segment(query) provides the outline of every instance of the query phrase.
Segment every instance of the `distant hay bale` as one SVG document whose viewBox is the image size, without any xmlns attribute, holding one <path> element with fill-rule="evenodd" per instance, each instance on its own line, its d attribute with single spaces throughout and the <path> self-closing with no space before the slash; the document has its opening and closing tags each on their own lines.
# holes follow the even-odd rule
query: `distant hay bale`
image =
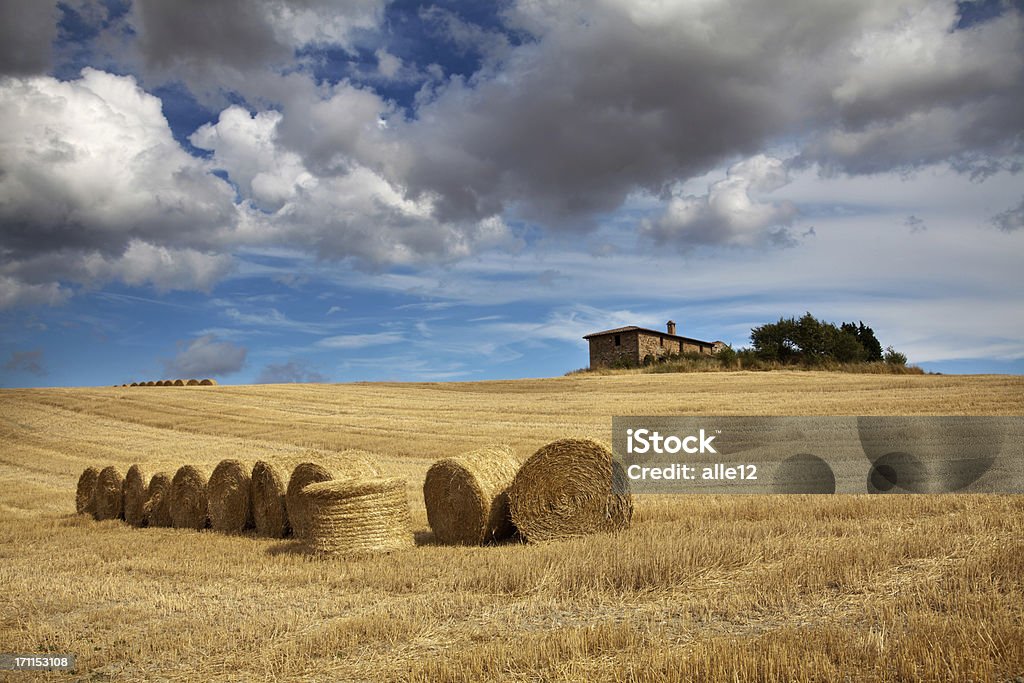
<svg viewBox="0 0 1024 683">
<path fill-rule="evenodd" d="M 227 459 L 221 461 L 216 467 L 210 477 L 207 486 L 208 510 L 212 529 L 225 533 L 239 533 L 253 526 L 251 479 L 251 466 L 235 459 Z"/>
<path fill-rule="evenodd" d="M 184 386 L 185 384 L 183 380 L 182 379 L 178 379 L 173 381 L 172 385 L 175 386 Z"/>
<path fill-rule="evenodd" d="M 631 520 L 633 507 L 627 479 L 621 467 L 614 463 L 609 448 L 598 442 L 585 439 L 562 439 L 548 444 L 537 451 L 520 468 L 509 490 L 511 520 L 527 540 L 538 541 L 627 528 Z"/>
<path fill-rule="evenodd" d="M 520 461 L 509 446 L 501 445 L 484 448 L 435 462 L 427 472 L 423 487 L 424 499 L 428 521 L 436 539 L 443 544 L 477 545 L 510 537 L 516 532 L 509 515 L 508 490 L 520 466 Z"/>
<path fill-rule="evenodd" d="M 178 469 L 173 478 L 170 493 L 169 507 L 172 523 L 175 528 L 203 529 L 208 526 L 208 504 L 206 487 L 209 475 L 203 470 L 191 465 L 185 465 Z"/>
<path fill-rule="evenodd" d="M 198 380 L 194 379 L 190 379 L 186 381 L 186 386 L 197 386 L 201 383 Z"/>
<path fill-rule="evenodd" d="M 170 386 L 171 382 L 168 380 L 161 380 L 156 382 L 156 386 Z"/>
<path fill-rule="evenodd" d="M 93 513 L 92 504 L 95 486 L 100 472 L 97 468 L 91 466 L 84 469 L 78 481 L 76 492 L 76 511 L 78 514 Z"/>
<path fill-rule="evenodd" d="M 174 525 L 170 512 L 170 492 L 172 485 L 172 475 L 168 473 L 157 473 L 151 478 L 147 492 L 147 498 L 144 508 L 144 512 L 149 527 L 170 527 Z"/>
<path fill-rule="evenodd" d="M 305 538 L 308 531 L 309 512 L 307 502 L 299 493 L 309 484 L 332 480 L 344 480 L 380 476 L 379 462 L 374 454 L 359 450 L 349 450 L 336 454 L 311 453 L 306 455 L 308 459 L 293 467 L 285 493 L 285 504 L 289 527 L 296 538 Z"/>
<path fill-rule="evenodd" d="M 156 382 L 152 381 L 148 381 L 144 383 L 144 387 L 145 386 L 149 387 L 156 386 Z"/>
<path fill-rule="evenodd" d="M 123 507 L 124 503 L 123 490 L 124 479 L 120 472 L 113 466 L 107 466 L 99 473 L 93 495 L 93 513 L 96 520 L 123 519 Z"/>
<path fill-rule="evenodd" d="M 315 483 L 304 488 L 301 495 L 307 502 L 310 514 L 308 536 L 305 540 L 307 547 L 317 553 L 350 557 L 398 550 L 414 546 L 405 480 L 392 478 L 390 479 L 334 480 Z"/>
<path fill-rule="evenodd" d="M 213 386 L 218 385 L 216 381 L 212 379 L 204 379 L 199 382 L 200 385 L 205 386 Z"/>
<path fill-rule="evenodd" d="M 276 538 L 284 538 L 290 530 L 286 505 L 286 495 L 287 475 L 278 467 L 266 461 L 258 461 L 253 468 L 251 476 L 252 504 L 254 526 L 258 535 Z"/>
<path fill-rule="evenodd" d="M 123 486 L 124 494 L 124 518 L 127 523 L 136 527 L 146 527 L 145 505 L 148 498 L 147 479 L 140 464 L 133 464 L 129 469 L 125 477 Z"/>
<path fill-rule="evenodd" d="M 139 383 L 135 382 L 132 382 L 130 385 L 130 387 L 135 387 L 139 386 Z"/>
</svg>

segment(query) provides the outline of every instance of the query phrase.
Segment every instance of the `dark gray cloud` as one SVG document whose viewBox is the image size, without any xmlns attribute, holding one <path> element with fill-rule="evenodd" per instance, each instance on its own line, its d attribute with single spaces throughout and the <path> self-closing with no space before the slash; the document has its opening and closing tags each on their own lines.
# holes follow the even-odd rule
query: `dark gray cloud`
<svg viewBox="0 0 1024 683">
<path fill-rule="evenodd" d="M 261 384 L 292 383 L 320 383 L 329 381 L 327 377 L 301 361 L 294 360 L 281 364 L 268 364 L 261 372 L 256 381 Z"/>
<path fill-rule="evenodd" d="M 993 217 L 992 222 L 996 227 L 1005 232 L 1013 232 L 1024 229 L 1024 197 L 1019 204 L 1015 207 L 1002 212 Z"/>
<path fill-rule="evenodd" d="M 782 140 L 800 145 L 799 163 L 820 165 L 826 172 L 872 173 L 949 161 L 974 172 L 1008 167 L 1023 152 L 1020 111 L 1024 110 L 1024 28 L 1019 11 L 1009 8 L 999 17 L 957 32 L 955 2 L 825 2 L 635 3 L 607 0 L 593 3 L 517 3 L 508 14 L 510 24 L 533 33 L 535 40 L 513 49 L 501 63 L 465 82 L 456 79 L 440 89 L 403 131 L 412 150 L 404 180 L 412 190 L 437 194 L 439 215 L 448 221 L 512 211 L 557 227 L 585 224 L 594 214 L 616 208 L 637 188 L 661 195 L 670 186 L 738 155 L 746 156 Z"/>
<path fill-rule="evenodd" d="M 56 35 L 58 14 L 57 3 L 53 0 L 32 0 L 28 2 L 21 0 L 0 0 L 0 75 L 26 75 L 46 72 L 50 68 L 52 55 L 52 43 Z"/>
<path fill-rule="evenodd" d="M 48 372 L 43 364 L 43 351 L 38 349 L 27 351 L 12 351 L 10 357 L 4 365 L 3 369 L 10 372 L 25 373 L 40 377 L 46 376 Z"/>
<path fill-rule="evenodd" d="M 308 45 L 328 45 L 351 50 L 353 32 L 375 28 L 381 21 L 386 0 L 349 0 L 342 4 L 326 0 L 219 0 L 215 2 L 184 0 L 170 3 L 159 0 L 135 0 L 128 22 L 138 37 L 133 46 L 147 81 L 182 81 L 207 102 L 224 102 L 219 96 L 226 92 L 240 94 L 254 103 L 287 101 L 280 91 L 280 73 L 295 70 L 295 50 Z"/>
<path fill-rule="evenodd" d="M 214 335 L 205 335 L 189 341 L 178 342 L 179 351 L 173 358 L 162 361 L 167 375 L 172 377 L 189 378 L 198 378 L 231 374 L 237 372 L 244 366 L 247 354 L 247 348 L 224 341 L 218 341 Z"/>
</svg>

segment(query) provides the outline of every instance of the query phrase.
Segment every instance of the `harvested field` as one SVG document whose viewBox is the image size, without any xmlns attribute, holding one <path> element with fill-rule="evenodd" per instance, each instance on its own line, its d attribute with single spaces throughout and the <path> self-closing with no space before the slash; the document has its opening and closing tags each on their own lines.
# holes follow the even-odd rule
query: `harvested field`
<svg viewBox="0 0 1024 683">
<path fill-rule="evenodd" d="M 427 523 L 421 487 L 428 467 L 439 459 L 504 441 L 524 456 L 561 437 L 608 440 L 611 414 L 1020 414 L 1024 404 L 1024 379 L 1012 377 L 890 376 L 781 372 L 577 377 L 484 383 L 219 386 L 152 392 L 117 388 L 0 390 L 0 477 L 16 485 L 0 487 L 0 578 L 0 640 L 8 651 L 76 653 L 80 669 L 71 680 L 623 680 L 698 680 L 1005 681 L 1024 674 L 1024 502 L 1019 497 L 987 495 L 845 496 L 636 496 L 630 529 L 543 543 L 458 547 L 437 545 Z M 210 469 L 226 457 L 285 462 L 316 449 L 328 457 L 355 448 L 379 453 L 381 476 L 405 478 L 417 548 L 356 560 L 308 555 L 291 540 L 131 526 L 75 514 L 77 481 L 86 467 L 114 465 L 122 473 L 136 461 L 149 472 L 173 472 L 186 461 Z"/>
</svg>

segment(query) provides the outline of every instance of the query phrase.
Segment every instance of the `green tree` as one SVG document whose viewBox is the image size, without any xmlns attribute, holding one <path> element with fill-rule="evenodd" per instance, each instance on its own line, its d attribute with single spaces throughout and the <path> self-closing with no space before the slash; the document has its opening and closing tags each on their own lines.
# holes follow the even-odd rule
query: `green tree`
<svg viewBox="0 0 1024 683">
<path fill-rule="evenodd" d="M 883 359 L 887 363 L 892 365 L 905 366 L 908 360 L 905 354 L 897 351 L 891 346 L 886 347 Z"/>
<path fill-rule="evenodd" d="M 872 362 L 883 360 L 883 356 L 882 347 L 872 328 L 864 325 L 863 321 L 859 321 L 856 325 L 853 323 L 842 323 L 841 330 L 855 336 L 864 349 L 866 354 L 865 360 Z"/>
<path fill-rule="evenodd" d="M 799 349 L 794 340 L 794 335 L 797 323 L 793 318 L 786 319 L 780 318 L 777 323 L 767 324 L 753 328 L 751 332 L 751 340 L 753 348 L 759 357 L 765 360 L 776 361 L 785 363 L 797 358 L 799 354 Z"/>
</svg>

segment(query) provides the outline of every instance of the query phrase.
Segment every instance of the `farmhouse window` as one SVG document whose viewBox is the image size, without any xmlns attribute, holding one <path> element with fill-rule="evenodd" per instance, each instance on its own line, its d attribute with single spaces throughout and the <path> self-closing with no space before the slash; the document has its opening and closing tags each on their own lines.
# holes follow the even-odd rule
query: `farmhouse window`
<svg viewBox="0 0 1024 683">
<path fill-rule="evenodd" d="M 620 346 L 621 344 L 621 336 L 617 334 L 616 334 L 614 338 L 614 345 L 616 346 Z"/>
<path fill-rule="evenodd" d="M 659 346 L 662 348 L 664 348 L 664 339 L 665 338 L 661 337 L 659 339 Z"/>
</svg>

